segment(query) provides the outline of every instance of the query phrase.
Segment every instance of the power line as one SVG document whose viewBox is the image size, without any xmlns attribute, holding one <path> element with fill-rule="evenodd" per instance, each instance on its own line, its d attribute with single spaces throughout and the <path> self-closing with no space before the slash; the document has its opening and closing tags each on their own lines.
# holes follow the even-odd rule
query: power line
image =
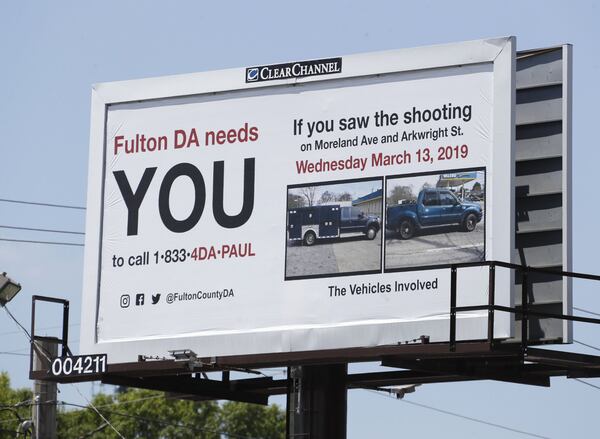
<svg viewBox="0 0 600 439">
<path fill-rule="evenodd" d="M 40 331 L 51 329 L 55 329 L 64 327 L 61 325 L 57 325 L 55 326 L 51 326 L 47 327 L 39 328 Z M 0 336 L 15 334 L 23 332 L 20 330 L 16 331 L 11 331 L 0 333 Z M 80 323 L 75 323 L 67 325 L 70 327 L 80 326 Z"/>
<path fill-rule="evenodd" d="M 24 332 L 27 336 L 30 341 L 33 341 L 31 335 L 27 329 L 18 321 L 10 311 L 6 305 L 6 303 L 2 308 L 5 310 L 10 317 Z"/>
<path fill-rule="evenodd" d="M 600 314 L 595 312 L 594 312 L 584 309 L 576 307 L 573 307 L 574 310 L 577 310 L 583 312 L 600 317 Z"/>
<path fill-rule="evenodd" d="M 98 405 L 97 408 L 101 408 L 118 405 L 119 406 L 132 403 L 143 401 L 147 400 L 160 398 L 164 398 L 164 394 L 156 394 L 158 395 L 149 396 L 141 398 L 130 400 L 122 401 L 118 401 L 101 405 Z"/>
<path fill-rule="evenodd" d="M 80 436 L 80 439 L 84 439 L 90 437 L 103 430 L 107 427 L 110 426 L 105 422 L 104 422 L 93 430 Z"/>
<path fill-rule="evenodd" d="M 0 425 L 6 424 L 7 423 L 11 423 L 18 422 L 18 420 L 12 419 L 2 419 L 4 420 L 0 420 Z M 14 435 L 14 430 L 13 433 Z"/>
<path fill-rule="evenodd" d="M 27 348 L 23 348 L 15 349 L 9 351 L 5 351 L 3 352 L 9 354 L 22 352 L 31 348 L 27 347 Z"/>
<path fill-rule="evenodd" d="M 573 378 L 577 381 L 581 383 L 594 388 L 600 390 L 600 387 L 590 383 L 578 378 Z"/>
<path fill-rule="evenodd" d="M 111 410 L 105 410 L 106 407 L 118 407 L 129 404 L 160 398 L 164 398 L 164 394 L 162 393 L 131 400 L 119 401 L 115 401 L 110 403 L 94 406 L 79 390 L 73 383 L 70 383 L 82 397 L 88 402 L 89 406 L 61 401 L 54 401 L 56 400 L 36 402 L 30 400 L 26 400 L 10 406 L 0 406 L 0 409 L 5 408 L 9 409 L 26 406 L 30 407 L 49 404 L 55 404 L 66 405 L 94 411 L 105 421 L 106 427 L 112 426 L 109 422 L 98 410 L 102 408 L 105 413 L 117 416 L 127 417 L 151 423 L 157 423 L 166 426 L 171 426 L 179 428 L 185 428 L 194 431 L 198 430 L 202 431 L 206 431 L 234 438 L 243 439 L 253 439 L 255 438 L 235 434 L 222 431 L 205 429 L 181 423 L 176 424 L 169 422 L 156 419 L 152 419 Z"/>
<path fill-rule="evenodd" d="M 81 206 L 67 205 L 50 203 L 36 202 L 20 200 L 8 199 L 0 198 L 0 202 L 14 203 L 17 204 L 33 205 L 49 207 L 62 208 L 70 209 L 85 210 L 86 208 Z"/>
<path fill-rule="evenodd" d="M 198 430 L 204 432 L 216 433 L 234 438 L 243 439 L 258 439 L 250 437 L 217 430 L 206 429 L 182 423 L 174 423 L 158 419 L 148 418 L 136 415 L 110 410 L 103 410 L 105 413 L 117 416 L 125 417 L 151 423 L 159 424 L 165 426 L 169 426 L 187 429 L 191 431 L 196 431 Z M 77 407 L 89 410 L 92 408 L 80 404 L 70 403 L 64 401 L 60 401 L 59 404 Z"/>
<path fill-rule="evenodd" d="M 114 431 L 120 438 L 125 439 L 125 438 L 106 418 L 93 404 L 88 398 L 83 395 L 79 389 L 75 384 L 71 383 L 72 386 L 74 387 L 81 397 L 85 399 L 88 404 L 88 406 L 92 408 L 94 412 L 96 412 L 105 423 Z"/>
<path fill-rule="evenodd" d="M 2 419 L 4 420 L 0 420 L 0 425 L 2 425 L 4 424 L 18 422 L 18 420 L 12 419 Z M 13 430 L 13 434 L 15 433 Z"/>
<path fill-rule="evenodd" d="M 490 426 L 521 434 L 544 439 L 550 439 L 549 437 L 540 435 L 517 429 L 503 425 L 494 423 L 476 418 L 471 417 L 452 412 L 445 410 L 407 400 L 401 399 L 402 402 L 417 406 L 435 411 L 441 413 L 457 417 L 463 419 L 468 420 Z"/>
<path fill-rule="evenodd" d="M 550 439 L 549 437 L 540 435 L 522 430 L 517 429 L 500 424 L 498 424 L 476 418 L 463 415 L 453 412 L 441 409 L 427 405 L 403 399 L 400 399 L 399 401 L 416 406 L 438 412 L 444 414 L 452 416 L 493 427 L 533 437 L 544 439 Z M 385 395 L 373 390 L 369 390 L 381 396 L 392 398 L 396 400 L 398 399 L 390 395 Z"/>
<path fill-rule="evenodd" d="M 574 339 L 573 341 L 576 343 L 595 350 L 597 351 L 600 351 L 600 348 L 596 347 L 597 346 L 590 345 Z"/>
<path fill-rule="evenodd" d="M 23 331 L 26 335 L 30 342 L 34 347 L 38 353 L 42 355 L 49 363 L 52 363 L 51 354 L 45 350 L 43 346 L 38 343 L 34 340 L 29 332 L 13 315 L 5 304 L 2 308 L 7 312 L 10 317 Z"/>
<path fill-rule="evenodd" d="M 36 401 L 30 400 L 32 399 L 28 399 L 11 405 L 0 405 L 0 410 L 5 409 L 9 409 L 23 407 L 25 406 L 28 407 L 44 405 L 53 404 L 60 404 L 71 405 L 65 402 L 56 400 Z M 96 405 L 96 408 L 102 408 L 114 406 L 119 406 L 132 403 L 149 400 L 149 399 L 164 398 L 164 393 L 160 392 L 162 393 L 150 396 L 123 401 L 115 401 L 108 403 L 100 405 Z"/>
<path fill-rule="evenodd" d="M 192 431 L 200 430 L 219 434 L 235 438 L 244 439 L 256 439 L 254 438 L 217 430 L 213 430 L 205 429 L 181 423 L 174 423 L 157 419 L 153 419 L 131 414 L 119 412 L 112 410 L 104 410 L 105 407 L 117 406 L 157 398 L 164 397 L 163 393 L 127 401 L 117 401 L 97 406 L 93 406 L 89 400 L 85 397 L 73 383 L 70 383 L 78 392 L 90 405 L 86 406 L 80 404 L 65 402 L 67 401 L 46 401 L 40 402 L 26 401 L 26 404 L 20 403 L 19 404 L 31 406 L 56 403 L 58 404 L 71 406 L 94 411 L 100 414 L 97 409 L 102 408 L 105 413 L 139 420 L 151 423 L 157 423 L 162 425 L 188 429 Z M 102 418 L 107 422 L 108 422 L 104 417 Z"/>
<path fill-rule="evenodd" d="M 16 226 L 4 225 L 0 225 L 0 228 L 17 230 L 21 230 L 41 232 L 59 233 L 66 234 L 85 235 L 85 232 L 72 231 L 64 230 L 51 229 L 35 228 Z"/>
<path fill-rule="evenodd" d="M 5 433 L 7 433 L 12 435 L 19 436 L 24 435 L 22 436 L 27 436 L 27 434 L 26 433 L 18 432 L 18 431 L 16 432 L 12 430 L 4 429 L 0 428 L 0 432 Z M 11 421 L 14 422 L 16 421 Z"/>
<path fill-rule="evenodd" d="M 28 347 L 24 348 L 21 348 L 8 351 L 5 351 L 3 352 L 9 354 L 22 352 L 31 349 Z M 71 340 L 70 343 L 77 343 L 80 341 L 78 340 Z M 38 346 L 39 348 L 39 346 L 36 342 L 36 346 Z"/>
<path fill-rule="evenodd" d="M 0 238 L 0 241 L 14 242 L 25 243 L 41 244 L 46 245 L 55 245 L 76 246 L 85 246 L 83 245 L 85 244 L 64 242 L 48 241 L 26 240 L 16 239 Z"/>
</svg>

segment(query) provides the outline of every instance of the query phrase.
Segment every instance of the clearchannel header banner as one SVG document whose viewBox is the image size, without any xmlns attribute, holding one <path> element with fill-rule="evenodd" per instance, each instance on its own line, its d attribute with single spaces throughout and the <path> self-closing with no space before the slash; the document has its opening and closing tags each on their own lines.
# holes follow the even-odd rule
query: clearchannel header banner
<svg viewBox="0 0 600 439">
<path fill-rule="evenodd" d="M 509 259 L 514 228 L 511 199 L 513 40 L 509 38 L 339 58 L 339 71 L 248 83 L 250 69 L 99 85 L 94 90 L 83 312 L 82 351 L 109 353 L 109 361 L 135 361 L 138 355 L 166 355 L 170 349 L 189 349 L 204 357 L 386 345 L 427 335 L 432 343 L 449 339 L 450 263 Z M 487 304 L 487 270 L 477 267 L 461 270 L 459 305 Z M 459 314 L 458 339 L 485 338 L 487 312 Z M 510 305 L 510 274 L 497 273 L 496 304 Z M 495 323 L 496 337 L 511 336 L 511 318 L 498 316 Z M 315 67 L 320 62 L 289 63 Z"/>
</svg>

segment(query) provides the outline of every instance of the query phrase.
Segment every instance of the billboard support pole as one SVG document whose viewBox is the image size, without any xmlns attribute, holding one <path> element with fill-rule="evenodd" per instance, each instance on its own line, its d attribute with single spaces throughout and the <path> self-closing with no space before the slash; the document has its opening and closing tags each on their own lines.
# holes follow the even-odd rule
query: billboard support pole
<svg viewBox="0 0 600 439">
<path fill-rule="evenodd" d="M 528 317 L 529 319 L 528 310 L 528 284 L 529 278 L 527 269 L 525 268 L 522 272 L 522 279 L 521 316 L 521 345 L 522 353 L 525 354 L 527 353 L 528 338 Z"/>
<path fill-rule="evenodd" d="M 32 439 L 56 439 L 57 433 L 56 413 L 57 409 L 57 383 L 52 381 L 35 380 L 33 388 L 32 418 L 33 424 Z M 58 344 L 49 340 L 43 340 L 32 342 L 38 344 L 33 349 L 33 354 L 34 370 L 46 370 L 50 368 L 50 359 L 56 357 L 58 353 Z"/>
<path fill-rule="evenodd" d="M 488 313 L 488 342 L 491 348 L 494 342 L 494 317 L 495 295 L 495 264 L 491 262 L 489 266 L 489 270 L 488 305 L 489 306 Z"/>
<path fill-rule="evenodd" d="M 287 396 L 286 430 L 288 439 L 346 439 L 347 403 L 347 389 L 346 385 L 347 371 L 347 364 L 335 364 L 333 365 L 303 366 L 293 366 L 288 369 L 289 385 Z"/>
<path fill-rule="evenodd" d="M 451 275 L 450 308 L 450 339 L 449 343 L 450 347 L 450 351 L 456 351 L 456 328 L 457 288 L 457 268 L 454 264 L 451 268 Z"/>
</svg>

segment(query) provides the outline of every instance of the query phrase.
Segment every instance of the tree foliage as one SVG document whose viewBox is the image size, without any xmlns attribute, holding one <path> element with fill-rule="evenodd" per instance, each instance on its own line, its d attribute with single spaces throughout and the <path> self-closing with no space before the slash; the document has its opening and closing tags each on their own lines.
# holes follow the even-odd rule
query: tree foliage
<svg viewBox="0 0 600 439">
<path fill-rule="evenodd" d="M 198 402 L 166 398 L 156 392 L 136 389 L 130 389 L 124 392 L 112 395 L 100 394 L 95 396 L 92 403 L 105 418 L 126 438 L 140 438 L 155 439 L 170 438 L 185 439 L 189 438 L 210 439 L 219 439 L 219 406 L 213 402 Z M 58 437 L 73 438 L 83 437 L 96 429 L 102 428 L 92 436 L 95 438 L 116 439 L 120 436 L 94 411 L 87 408 L 73 410 L 72 407 L 64 407 L 58 417 Z"/>
<path fill-rule="evenodd" d="M 287 207 L 290 209 L 304 207 L 306 204 L 304 197 L 300 195 L 293 194 L 288 192 L 287 199 Z"/>
<path fill-rule="evenodd" d="M 148 390 L 129 389 L 113 394 L 97 394 L 91 402 L 110 424 L 125 438 L 164 439 L 205 439 L 240 438 L 283 439 L 285 435 L 285 414 L 280 408 L 274 405 L 268 407 L 234 402 L 227 402 L 220 405 L 215 402 L 199 402 L 165 397 L 165 394 Z M 90 407 L 59 403 L 57 418 L 58 428 L 57 437 L 67 439 L 89 438 L 100 439 L 116 439 L 120 437 L 107 422 Z M 1 373 L 0 381 L 0 438 L 14 438 L 20 424 L 31 418 L 31 408 L 32 394 L 28 389 L 11 390 L 8 374 Z"/>
<path fill-rule="evenodd" d="M 253 404 L 248 404 L 236 402 L 227 402 L 221 407 L 220 414 L 220 423 L 222 430 L 238 436 L 266 439 L 283 439 L 285 436 L 285 413 L 277 406 L 273 405 L 266 407 Z"/>
<path fill-rule="evenodd" d="M 308 186 L 304 187 L 302 187 L 299 191 L 302 196 L 306 199 L 306 206 L 311 207 L 315 204 L 316 200 L 317 187 L 313 186 Z"/>
<path fill-rule="evenodd" d="M 351 196 L 353 195 L 348 192 L 344 192 L 342 193 L 337 195 L 336 198 L 337 201 L 352 201 L 353 197 Z"/>
<path fill-rule="evenodd" d="M 411 186 L 402 186 L 398 185 L 393 188 L 387 198 L 387 204 L 391 206 L 392 205 L 396 205 L 401 200 L 414 200 L 417 198 L 414 194 Z"/>
<path fill-rule="evenodd" d="M 323 205 L 331 203 L 336 200 L 336 194 L 335 194 L 330 191 L 326 190 L 322 194 L 319 201 L 319 204 Z"/>
<path fill-rule="evenodd" d="M 32 392 L 28 389 L 12 389 L 10 385 L 10 380 L 7 373 L 1 371 L 0 376 L 0 438 L 14 438 L 21 424 L 25 421 L 31 418 L 31 411 L 29 403 L 32 399 Z"/>
</svg>

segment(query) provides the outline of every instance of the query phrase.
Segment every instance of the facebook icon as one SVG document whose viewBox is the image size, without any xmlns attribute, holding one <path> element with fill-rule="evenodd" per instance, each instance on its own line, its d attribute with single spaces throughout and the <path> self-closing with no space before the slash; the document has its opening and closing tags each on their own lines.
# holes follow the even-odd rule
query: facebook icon
<svg viewBox="0 0 600 439">
<path fill-rule="evenodd" d="M 140 294 L 136 294 L 136 305 L 139 306 L 144 305 L 144 294 L 142 293 L 138 293 Z"/>
</svg>

